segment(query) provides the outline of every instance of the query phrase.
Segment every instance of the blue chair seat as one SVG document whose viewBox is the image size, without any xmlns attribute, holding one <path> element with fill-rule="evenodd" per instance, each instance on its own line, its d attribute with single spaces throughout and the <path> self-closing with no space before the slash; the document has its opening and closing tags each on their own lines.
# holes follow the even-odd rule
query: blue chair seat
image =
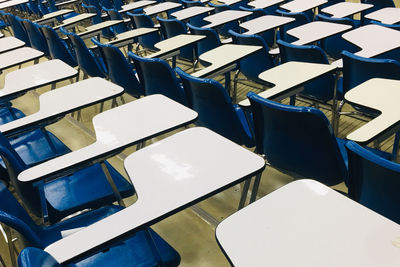
<svg viewBox="0 0 400 267">
<path fill-rule="evenodd" d="M 7 107 L 2 107 L 4 108 L 0 108 L 0 125 L 2 125 L 9 122 L 19 118 L 21 118 L 25 116 L 24 113 L 19 110 L 15 108 L 11 108 L 11 112 L 10 109 Z"/>
</svg>

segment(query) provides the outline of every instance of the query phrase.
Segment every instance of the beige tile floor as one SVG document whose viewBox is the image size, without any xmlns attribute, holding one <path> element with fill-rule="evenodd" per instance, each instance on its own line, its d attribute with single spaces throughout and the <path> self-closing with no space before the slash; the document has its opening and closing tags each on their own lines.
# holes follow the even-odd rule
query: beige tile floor
<svg viewBox="0 0 400 267">
<path fill-rule="evenodd" d="M 153 228 L 179 252 L 182 258 L 181 266 L 230 266 L 215 241 L 215 226 L 222 220 L 236 211 L 240 195 L 240 184 L 234 187 L 203 201 L 194 207 L 184 210 L 154 225 Z M 91 121 L 93 116 L 99 112 L 99 106 L 85 108 L 82 112 L 83 119 L 79 122 L 69 115 L 66 118 L 46 128 L 57 136 L 74 151 L 95 141 Z M 263 174 L 258 196 L 261 197 L 293 180 L 293 178 L 267 166 Z M 13 105 L 27 114 L 33 113 L 39 108 L 37 99 L 38 95 L 51 89 L 48 86 L 25 95 L 13 101 Z M 348 117 L 342 117 L 340 123 L 340 133 L 338 137 L 342 137 L 364 123 Z M 117 170 L 125 175 L 123 168 L 123 158 L 136 150 L 134 147 L 126 150 L 120 155 L 109 160 Z M 11 266 L 7 246 L 2 234 L 0 234 L 0 255 L 3 261 L 0 260 L 0 265 Z M 247 83 L 239 85 L 238 96 L 239 100 L 244 98 L 247 92 L 256 88 L 251 84 Z M 394 139 L 392 138 L 381 144 L 381 150 L 390 151 Z M 341 184 L 336 189 L 346 191 L 345 185 Z M 136 200 L 134 196 L 126 201 L 130 204 Z M 153 139 L 148 142 L 153 142 L 165 137 L 165 135 Z M 4 73 L 0 78 L 0 87 L 3 86 Z M 68 84 L 67 81 L 58 83 L 57 87 Z M 131 97 L 125 96 L 126 101 L 134 101 Z M 324 110 L 329 119 L 330 111 Z M 297 105 L 306 104 L 298 101 Z M 23 66 L 32 64 L 28 63 Z"/>
</svg>

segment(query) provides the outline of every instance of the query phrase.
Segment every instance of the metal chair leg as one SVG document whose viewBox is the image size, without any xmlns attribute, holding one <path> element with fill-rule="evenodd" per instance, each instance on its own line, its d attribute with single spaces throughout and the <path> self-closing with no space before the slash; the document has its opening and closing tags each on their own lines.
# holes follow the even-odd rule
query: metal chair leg
<svg viewBox="0 0 400 267">
<path fill-rule="evenodd" d="M 233 103 L 237 103 L 237 89 L 238 77 L 240 73 L 240 70 L 238 70 L 235 72 L 234 79 L 234 85 L 232 99 L 233 99 Z"/>
<path fill-rule="evenodd" d="M 239 203 L 238 210 L 242 209 L 244 207 L 246 199 L 247 199 L 247 195 L 249 188 L 251 180 L 251 178 L 250 178 L 246 180 L 243 187 L 241 197 Z"/>
<path fill-rule="evenodd" d="M 255 202 L 256 198 L 258 191 L 259 186 L 262 174 L 263 173 L 258 173 L 260 174 L 257 174 L 255 178 L 253 187 L 252 192 L 249 203 Z"/>
</svg>

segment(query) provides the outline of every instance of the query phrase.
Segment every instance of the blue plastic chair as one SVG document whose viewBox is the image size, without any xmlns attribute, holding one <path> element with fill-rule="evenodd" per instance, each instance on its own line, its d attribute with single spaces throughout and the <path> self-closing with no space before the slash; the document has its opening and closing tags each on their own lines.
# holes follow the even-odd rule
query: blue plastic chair
<svg viewBox="0 0 400 267">
<path fill-rule="evenodd" d="M 110 19 L 113 20 L 123 20 L 123 18 L 120 13 L 116 9 L 112 8 L 108 9 L 108 8 L 103 7 L 103 10 L 106 11 L 109 16 Z M 119 24 L 112 27 L 114 34 L 119 34 L 125 32 L 129 30 L 128 26 L 124 23 L 120 24 Z"/>
<path fill-rule="evenodd" d="M 19 39 L 24 42 L 25 42 L 26 46 L 30 46 L 30 43 L 29 38 L 24 27 L 23 27 L 22 23 L 19 22 L 21 19 L 9 13 L 6 13 L 5 16 L 12 29 L 14 37 Z"/>
<path fill-rule="evenodd" d="M 10 227 L 18 231 L 28 242 L 31 247 L 23 250 L 19 257 L 19 266 L 51 266 L 51 264 L 56 264 L 53 266 L 61 266 L 52 258 L 42 250 L 49 245 L 61 239 L 62 239 L 62 232 L 88 226 L 117 212 L 123 209 L 121 206 L 108 206 L 95 210 L 89 211 L 69 219 L 50 226 L 40 226 L 36 224 L 25 210 L 7 189 L 0 181 L 0 221 Z M 100 252 L 74 263 L 74 266 L 153 266 L 157 265 L 157 255 L 166 266 L 177 266 L 180 261 L 179 255 L 172 247 L 150 228 L 146 228 L 137 232 L 134 236 L 126 240 L 121 241 L 104 249 Z M 153 239 L 158 252 L 152 250 L 152 245 L 148 238 Z M 39 255 L 46 255 L 53 260 L 44 259 Z"/>
<path fill-rule="evenodd" d="M 102 55 L 107 67 L 109 79 L 114 83 L 124 88 L 125 93 L 127 93 L 134 97 L 138 98 L 144 95 L 144 91 L 142 86 L 137 79 L 135 74 L 136 74 L 133 70 L 134 67 L 130 64 L 120 50 L 116 47 L 112 45 L 108 44 L 103 44 L 99 42 L 96 38 L 92 38 L 91 41 L 101 49 Z"/>
<path fill-rule="evenodd" d="M 59 37 L 55 30 L 54 30 L 50 27 L 46 25 L 44 25 L 40 27 L 40 28 L 47 42 L 47 45 L 49 49 L 49 53 L 51 58 L 55 59 L 59 59 L 71 66 L 73 67 L 77 66 L 77 63 L 72 52 L 66 42 Z"/>
<path fill-rule="evenodd" d="M 200 1 L 183 0 L 182 0 L 181 1 L 186 9 L 188 7 L 199 6 L 205 6 L 205 4 Z"/>
<path fill-rule="evenodd" d="M 334 59 L 341 59 L 341 51 L 345 50 L 353 53 L 358 51 L 360 49 L 351 43 L 342 38 L 343 33 L 339 33 L 324 39 L 320 43 L 321 48 L 331 57 Z M 322 21 L 335 23 L 349 25 L 354 29 L 356 25 L 353 19 L 347 18 L 333 18 L 319 14 L 315 17 L 317 21 Z"/>
<path fill-rule="evenodd" d="M 230 36 L 228 32 L 230 30 L 232 30 L 236 32 L 239 32 L 240 30 L 238 21 L 233 21 L 225 24 L 216 28 L 216 31 L 221 35 L 228 38 Z M 207 3 L 210 7 L 214 7 L 215 13 L 217 13 L 229 10 L 233 10 L 235 9 L 234 7 L 223 4 L 218 5 L 211 2 Z M 237 9 L 240 7 L 235 8 Z"/>
<path fill-rule="evenodd" d="M 50 56 L 49 51 L 46 40 L 43 35 L 39 28 L 39 25 L 29 20 L 25 19 L 20 22 L 23 24 L 29 38 L 31 47 L 44 53 L 44 56 L 48 57 Z"/>
<path fill-rule="evenodd" d="M 114 2 L 114 8 L 117 10 L 121 10 L 123 5 L 125 5 L 122 0 L 116 0 L 112 1 Z"/>
<path fill-rule="evenodd" d="M 51 222 L 55 222 L 80 210 L 98 208 L 117 201 L 99 163 L 77 171 L 74 174 L 58 178 L 48 182 L 39 182 L 36 184 L 20 182 L 17 178 L 20 173 L 28 168 L 49 158 L 70 152 L 60 140 L 50 133 L 46 136 L 42 131 L 36 130 L 27 135 L 23 135 L 21 140 L 15 140 L 13 145 L 0 133 L 0 154 L 4 161 L 11 182 L 19 196 L 30 210 L 37 216 L 47 219 Z M 134 192 L 133 186 L 114 169 L 109 163 L 104 162 L 108 169 L 121 196 L 126 197 L 131 196 Z M 23 160 L 22 156 L 25 152 L 34 164 L 26 165 L 29 163 Z M 51 140 L 52 147 L 51 149 L 47 140 Z M 21 148 L 17 150 L 17 144 Z"/>
<path fill-rule="evenodd" d="M 258 78 L 259 74 L 275 66 L 274 62 L 270 55 L 268 46 L 265 41 L 261 36 L 257 35 L 249 35 L 239 34 L 231 30 L 228 32 L 232 35 L 233 43 L 235 44 L 261 46 L 264 48 L 243 59 L 239 63 L 239 71 L 248 79 L 256 82 L 266 86 L 271 86 Z M 239 72 L 237 72 L 235 76 L 234 85 L 234 96 L 236 96 L 238 76 Z"/>
<path fill-rule="evenodd" d="M 87 12 L 88 13 L 93 13 L 97 15 L 90 20 L 92 20 L 92 24 L 97 24 L 103 22 L 101 11 L 101 7 L 98 7 L 94 5 L 86 5 L 83 3 L 82 2 L 82 6 Z M 114 37 L 114 36 L 113 32 L 109 29 L 108 28 L 102 30 L 102 34 L 105 38 L 110 39 Z"/>
<path fill-rule="evenodd" d="M 397 190 L 400 185 L 400 165 L 396 163 L 383 158 L 371 152 L 352 141 L 348 141 L 346 145 L 348 156 L 349 172 L 347 182 L 349 197 L 354 200 L 397 223 L 400 223 L 400 215 L 398 211 L 398 206 L 400 203 L 400 196 Z"/>
<path fill-rule="evenodd" d="M 343 84 L 339 80 L 337 84 L 336 99 L 334 99 L 335 91 L 335 82 L 336 76 L 332 74 L 326 74 L 309 82 L 304 85 L 304 89 L 301 93 L 301 95 L 314 101 L 321 102 L 325 104 L 330 100 L 343 99 L 343 90 L 341 86 Z M 330 64 L 325 53 L 320 47 L 313 45 L 309 45 L 301 46 L 290 44 L 281 40 L 277 40 L 281 56 L 281 62 L 297 61 L 304 62 L 326 64 Z M 336 111 L 336 103 L 331 108 L 334 115 Z M 294 97 L 290 104 L 295 105 Z"/>
<path fill-rule="evenodd" d="M 198 113 L 198 119 L 196 122 L 197 125 L 206 127 L 241 145 L 244 145 L 248 147 L 253 147 L 254 143 L 251 131 L 252 126 L 248 124 L 243 110 L 238 105 L 234 105 L 226 89 L 221 84 L 214 80 L 210 79 L 197 78 L 186 73 L 178 67 L 176 71 L 181 78 L 188 101 L 188 105 Z"/>
<path fill-rule="evenodd" d="M 310 18 L 306 13 L 302 12 L 292 13 L 279 10 L 276 10 L 276 13 L 286 17 L 290 17 L 296 19 L 293 22 L 280 26 L 279 35 L 278 34 L 279 38 L 280 39 L 289 43 L 296 41 L 296 38 L 289 35 L 286 32 L 291 29 L 308 23 L 312 21 L 312 17 Z"/>
<path fill-rule="evenodd" d="M 217 32 L 213 29 L 209 28 L 202 28 L 194 26 L 188 23 L 187 25 L 189 29 L 191 34 L 199 35 L 203 35 L 207 37 L 197 42 L 196 43 L 196 51 L 197 57 L 206 52 L 215 48 L 216 48 L 221 45 L 221 42 Z M 205 62 L 200 62 L 204 65 L 210 64 Z"/>
<path fill-rule="evenodd" d="M 106 68 L 102 58 L 100 57 L 96 57 L 92 51 L 88 49 L 84 42 L 79 36 L 74 33 L 66 31 L 62 26 L 60 30 L 63 34 L 67 36 L 71 42 L 75 52 L 77 63 L 80 69 L 84 71 L 85 76 L 97 77 L 106 78 L 107 76 Z"/>
<path fill-rule="evenodd" d="M 100 5 L 100 6 L 105 8 L 110 9 L 114 8 L 114 5 L 113 0 L 98 0 Z"/>
<path fill-rule="evenodd" d="M 137 55 L 131 52 L 128 52 L 128 56 L 133 60 L 141 83 L 143 85 L 144 89 L 146 95 L 157 94 L 161 94 L 166 96 L 182 104 L 186 105 L 186 99 L 185 95 L 184 90 L 176 76 L 174 71 L 167 62 L 161 59 L 155 58 L 144 58 Z M 155 72 L 157 75 L 156 79 L 154 76 Z"/>
<path fill-rule="evenodd" d="M 161 31 L 164 36 L 164 40 L 181 34 L 188 34 L 187 30 L 186 25 L 182 22 L 176 19 L 163 19 L 157 16 L 157 20 L 159 21 L 161 27 Z M 191 45 L 180 49 L 179 59 L 180 58 L 190 61 L 194 61 L 193 48 L 194 50 L 195 45 Z"/>
<path fill-rule="evenodd" d="M 137 28 L 144 28 L 142 27 L 150 28 L 154 28 L 154 24 L 151 18 L 148 16 L 144 14 L 137 14 L 129 12 L 127 12 L 127 14 L 130 18 L 133 24 Z M 162 41 L 158 32 L 154 32 L 137 38 L 139 43 L 143 48 L 153 50 L 157 50 L 154 46 L 156 43 Z"/>
</svg>

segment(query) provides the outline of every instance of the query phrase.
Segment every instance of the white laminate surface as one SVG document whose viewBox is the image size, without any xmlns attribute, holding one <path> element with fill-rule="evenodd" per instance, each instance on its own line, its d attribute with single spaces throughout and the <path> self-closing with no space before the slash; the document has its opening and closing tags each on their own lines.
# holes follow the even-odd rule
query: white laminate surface
<svg viewBox="0 0 400 267">
<path fill-rule="evenodd" d="M 192 6 L 175 12 L 170 14 L 172 16 L 179 20 L 186 20 L 194 17 L 200 15 L 207 13 L 215 9 L 211 7 L 196 6 Z"/>
<path fill-rule="evenodd" d="M 0 41 L 0 53 L 8 52 L 9 51 L 14 49 L 19 48 L 25 45 L 25 42 L 22 41 L 14 37 L 10 36 L 9 37 L 1 38 Z"/>
<path fill-rule="evenodd" d="M 60 172 L 64 173 L 66 169 L 73 169 L 79 164 L 83 162 L 89 162 L 96 158 L 105 159 L 109 154 L 135 144 L 141 141 L 191 122 L 197 118 L 198 113 L 162 95 L 150 95 L 104 112 L 97 115 L 93 118 L 93 124 L 96 137 L 96 141 L 90 145 L 30 168 L 21 173 L 18 177 L 19 180 L 26 182 L 49 177 Z"/>
<path fill-rule="evenodd" d="M 156 5 L 154 5 L 144 9 L 144 13 L 149 16 L 156 15 L 156 14 L 168 11 L 182 6 L 180 3 L 170 2 L 163 2 Z"/>
<path fill-rule="evenodd" d="M 85 31 L 77 33 L 82 39 L 90 38 L 97 35 L 104 29 L 120 24 L 124 22 L 123 20 L 110 20 L 102 22 L 96 24 L 86 27 Z"/>
<path fill-rule="evenodd" d="M 259 76 L 259 78 L 264 81 L 275 85 L 271 88 L 259 93 L 259 95 L 265 98 L 274 99 L 281 99 L 292 93 L 291 91 L 297 88 L 307 82 L 320 76 L 333 71 L 337 68 L 336 67 L 328 64 L 321 64 L 291 61 L 277 66 L 263 72 Z M 244 106 L 250 106 L 250 101 L 247 99 L 240 102 L 239 105 Z"/>
<path fill-rule="evenodd" d="M 128 156 L 125 161 L 125 169 L 134 183 L 138 199 L 133 205 L 98 222 L 52 244 L 45 249 L 49 253 L 60 263 L 79 255 L 92 248 L 164 216 L 172 214 L 199 201 L 204 197 L 214 194 L 239 182 L 244 178 L 264 168 L 265 162 L 262 158 L 225 138 L 205 128 L 196 127 L 178 133 L 142 149 Z"/>
<path fill-rule="evenodd" d="M 370 25 L 363 26 L 350 31 L 343 34 L 342 37 L 346 40 L 356 45 L 362 49 L 355 54 L 364 57 L 373 57 L 383 53 L 400 47 L 400 31 L 377 25 L 370 24 Z"/>
<path fill-rule="evenodd" d="M 366 15 L 365 14 L 365 18 L 375 20 L 385 24 L 395 24 L 400 22 L 400 8 L 390 7 L 386 7 L 388 8 L 383 8 L 379 10 L 370 13 Z"/>
<path fill-rule="evenodd" d="M 163 58 L 173 52 L 178 50 L 183 47 L 194 43 L 206 38 L 206 36 L 200 35 L 185 34 L 182 34 L 166 39 L 155 44 L 155 47 L 160 50 L 147 56 L 149 58 Z"/>
<path fill-rule="evenodd" d="M 291 29 L 286 32 L 294 37 L 299 39 L 295 41 L 291 44 L 299 45 L 303 45 L 315 42 L 333 35 L 352 29 L 352 26 L 348 25 L 328 22 L 320 21 L 314 21 Z"/>
<path fill-rule="evenodd" d="M 203 26 L 201 27 L 207 28 L 211 28 L 219 26 L 227 23 L 233 21 L 243 18 L 252 14 L 252 12 L 243 11 L 237 10 L 227 10 L 205 17 L 203 20 L 211 23 Z"/>
<path fill-rule="evenodd" d="M 0 70 L 6 69 L 6 68 L 18 65 L 38 58 L 42 56 L 43 52 L 37 50 L 29 47 L 21 47 L 23 48 L 19 48 L 3 53 L 0 54 Z"/>
<path fill-rule="evenodd" d="M 211 64 L 211 65 L 203 69 L 191 74 L 196 77 L 206 78 L 212 76 L 216 72 L 230 65 L 235 63 L 245 57 L 261 49 L 261 46 L 240 45 L 232 44 L 226 44 L 218 47 L 200 55 L 200 59 L 207 62 Z"/>
<path fill-rule="evenodd" d="M 335 4 L 322 9 L 321 11 L 324 13 L 330 14 L 334 18 L 344 18 L 355 14 L 373 7 L 373 5 L 371 4 L 360 3 L 346 2 L 342 2 Z"/>
<path fill-rule="evenodd" d="M 392 126 L 399 122 L 400 118 L 400 112 L 397 101 L 400 96 L 400 80 L 393 80 L 376 78 L 367 81 L 353 88 L 345 94 L 345 100 L 351 103 L 374 109 L 381 112 L 379 116 L 368 122 L 348 135 L 347 134 L 347 139 L 362 143 L 368 143 L 382 133 L 387 130 Z"/>
<path fill-rule="evenodd" d="M 146 6 L 151 5 L 157 3 L 157 1 L 149 0 L 143 0 L 134 2 L 124 5 L 123 5 L 121 10 L 118 11 L 121 13 L 123 13 L 137 9 L 142 8 Z"/>
<path fill-rule="evenodd" d="M 139 28 L 131 30 L 116 35 L 114 40 L 105 43 L 108 44 L 112 44 L 118 47 L 134 43 L 134 38 L 142 36 L 151 33 L 156 32 L 159 30 L 156 28 Z"/>
<path fill-rule="evenodd" d="M 248 2 L 248 5 L 254 8 L 259 8 L 263 9 L 285 1 L 286 0 L 254 0 L 256 1 L 252 1 Z"/>
<path fill-rule="evenodd" d="M 47 61 L 7 73 L 5 77 L 4 83 L 4 87 L 0 91 L 0 98 L 9 98 L 13 96 L 24 92 L 30 90 L 52 83 L 75 76 L 78 72 L 74 68 L 63 62 L 60 60 L 56 59 Z"/>
<path fill-rule="evenodd" d="M 68 28 L 78 23 L 96 16 L 96 14 L 94 13 L 84 13 L 67 19 L 62 21 L 61 24 L 60 24 L 56 26 L 52 28 L 56 30 L 57 30 L 61 27 Z"/>
<path fill-rule="evenodd" d="M 348 266 L 359 267 L 374 267 L 379 266 L 392 267 L 399 266 L 400 258 L 400 225 L 393 222 L 322 184 L 312 180 L 298 180 L 282 187 L 242 209 L 227 218 L 218 225 L 216 231 L 216 238 L 234 266 L 275 266 L 296 267 L 300 266 L 317 267 L 323 266 L 328 267 Z"/>
<path fill-rule="evenodd" d="M 57 17 L 72 13 L 75 10 L 67 9 L 63 9 L 43 15 L 43 17 L 39 19 L 34 21 L 36 23 L 40 24 L 44 24 L 48 22 L 57 18 Z"/>
<path fill-rule="evenodd" d="M 0 132 L 5 134 L 22 129 L 24 127 L 60 116 L 62 116 L 73 111 L 101 101 L 106 100 L 123 93 L 123 88 L 104 79 L 100 78 L 91 78 L 47 92 L 39 96 L 39 111 L 31 115 L 7 123 L 0 126 Z"/>
<path fill-rule="evenodd" d="M 0 9 L 3 9 L 13 7 L 20 4 L 24 4 L 29 2 L 29 0 L 10 0 L 12 1 L 8 1 L 1 3 L 0 4 Z"/>
<path fill-rule="evenodd" d="M 327 0 L 295 0 L 290 2 L 289 2 L 280 6 L 280 8 L 282 8 L 287 10 L 290 12 L 302 12 L 315 8 L 328 2 Z"/>
<path fill-rule="evenodd" d="M 265 15 L 242 23 L 238 26 L 247 30 L 244 34 L 258 34 L 266 31 L 272 29 L 276 28 L 294 21 L 296 20 L 293 18 L 281 16 L 269 15 Z"/>
</svg>

